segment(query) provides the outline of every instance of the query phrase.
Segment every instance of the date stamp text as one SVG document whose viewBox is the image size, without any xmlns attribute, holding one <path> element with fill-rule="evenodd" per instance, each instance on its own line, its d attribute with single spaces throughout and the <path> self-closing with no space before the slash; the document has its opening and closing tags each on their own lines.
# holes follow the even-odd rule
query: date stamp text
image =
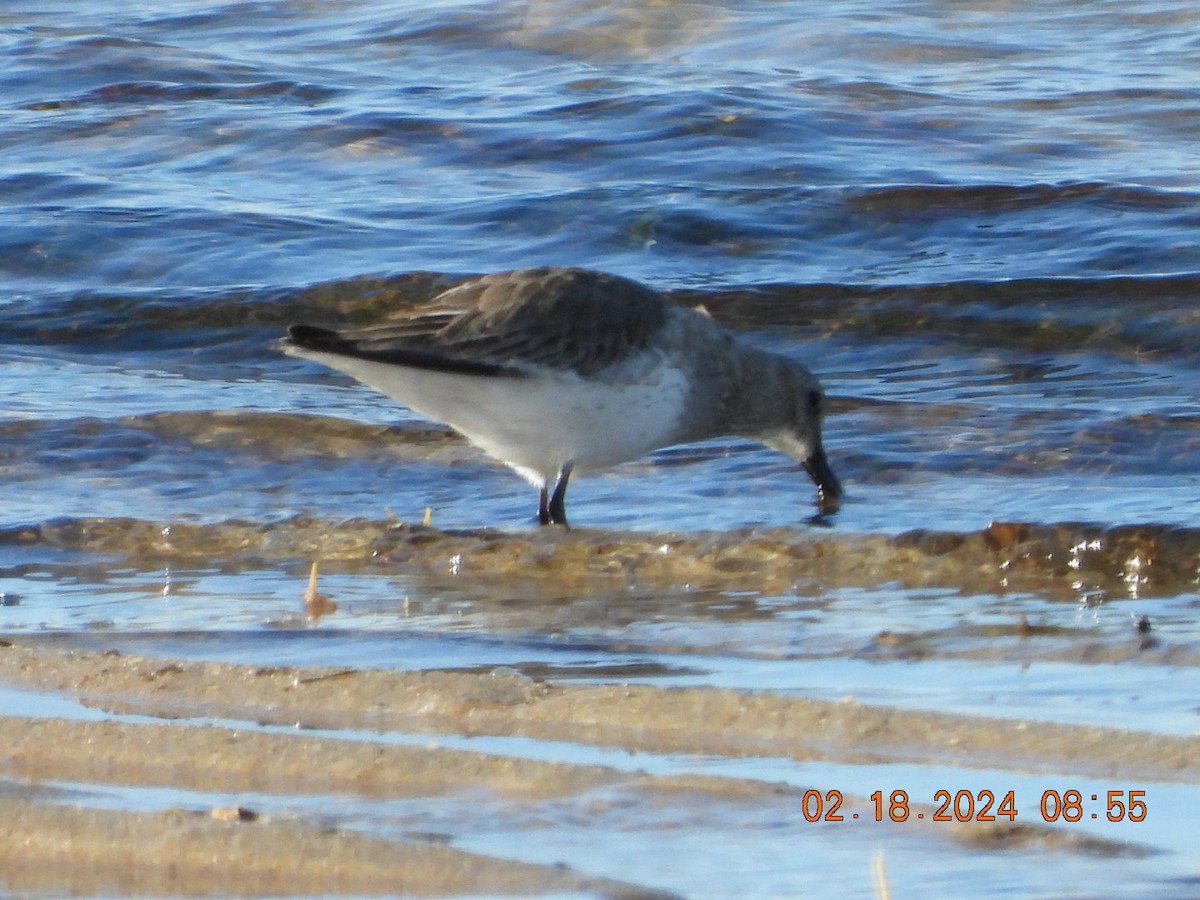
<svg viewBox="0 0 1200 900">
<path fill-rule="evenodd" d="M 1044 790 L 1035 809 L 1019 809 L 1013 789 L 1000 795 L 988 789 L 936 790 L 929 803 L 922 798 L 913 799 L 907 791 L 898 789 L 887 792 L 878 789 L 869 795 L 870 805 L 865 813 L 844 810 L 844 797 L 840 790 L 807 790 L 803 796 L 801 811 L 806 822 L 838 822 L 850 820 L 905 822 L 913 819 L 937 822 L 1015 822 L 1018 818 L 1035 817 L 1046 823 L 1072 823 L 1087 820 L 1117 822 L 1143 822 L 1149 813 L 1144 790 L 1109 790 L 1104 793 L 1087 793 L 1069 788 Z M 929 806 L 933 807 L 932 812 L 922 811 Z"/>
</svg>

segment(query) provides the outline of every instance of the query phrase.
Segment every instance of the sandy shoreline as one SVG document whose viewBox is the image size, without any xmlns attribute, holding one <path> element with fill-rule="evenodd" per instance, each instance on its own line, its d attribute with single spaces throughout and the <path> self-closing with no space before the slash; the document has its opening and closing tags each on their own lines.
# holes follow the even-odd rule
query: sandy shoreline
<svg viewBox="0 0 1200 900">
<path fill-rule="evenodd" d="M 904 710 L 765 693 L 716 689 L 545 682 L 506 672 L 489 673 L 274 667 L 155 659 L 121 654 L 68 651 L 15 643 L 0 649 L 0 682 L 69 694 L 87 705 L 115 712 L 167 717 L 203 716 L 315 728 L 355 728 L 450 734 L 515 735 L 645 751 L 731 756 L 763 756 L 807 759 L 860 757 L 898 761 L 936 760 L 944 765 L 992 765 L 1026 771 L 1072 771 L 1193 783 L 1200 781 L 1200 737 L 1160 735 L 1097 727 Z"/>
<path fill-rule="evenodd" d="M 74 895 L 163 896 L 375 895 L 380 896 L 441 896 L 474 893 L 525 895 L 575 891 L 610 897 L 653 897 L 654 893 L 549 867 L 489 858 L 433 844 L 382 840 L 339 830 L 327 831 L 281 821 L 229 822 L 210 815 L 180 810 L 140 813 L 5 800 L 5 829 L 11 838 L 0 852 L 0 882 L 8 891 Z"/>
<path fill-rule="evenodd" d="M 0 869 L 6 889 L 80 895 L 116 890 L 127 895 L 397 894 L 420 895 L 578 893 L 600 896 L 662 896 L 652 888 L 585 876 L 560 866 L 523 863 L 464 852 L 424 835 L 406 833 L 393 840 L 362 834 L 312 813 L 254 814 L 254 821 L 220 821 L 208 809 L 112 810 L 74 796 L 66 786 L 167 787 L 200 795 L 326 798 L 332 812 L 343 797 L 404 798 L 453 803 L 468 795 L 511 806 L 563 798 L 669 807 L 684 816 L 722 802 L 798 810 L 801 789 L 735 778 L 652 774 L 451 749 L 388 743 L 385 732 L 508 735 L 634 750 L 718 756 L 879 761 L 919 760 L 949 766 L 990 766 L 1014 772 L 1067 771 L 1195 784 L 1200 782 L 1200 740 L 1106 729 L 933 714 L 718 689 L 548 683 L 508 674 L 260 667 L 63 650 L 31 642 L 5 642 L 0 649 L 0 685 L 72 697 L 89 707 L 153 717 L 148 721 L 0 717 L 9 836 L 0 852 Z M 976 846 L 1024 846 L 1106 855 L 1140 852 L 1139 847 L 1024 822 L 942 828 L 937 837 Z M 377 731 L 380 739 L 340 740 L 299 730 L 263 732 L 266 724 Z M 845 810 L 866 808 L 862 797 L 847 797 Z M 245 728 L 211 724 L 212 720 L 247 723 Z"/>
</svg>

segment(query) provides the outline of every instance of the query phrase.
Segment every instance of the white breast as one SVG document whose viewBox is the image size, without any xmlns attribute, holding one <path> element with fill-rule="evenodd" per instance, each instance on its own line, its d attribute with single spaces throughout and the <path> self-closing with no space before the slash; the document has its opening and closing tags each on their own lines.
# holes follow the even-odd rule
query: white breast
<svg viewBox="0 0 1200 900">
<path fill-rule="evenodd" d="M 604 373 L 602 378 L 582 378 L 574 373 L 545 369 L 524 377 L 469 376 L 366 361 L 344 356 L 307 351 L 297 354 L 344 372 L 428 418 L 450 425 L 481 449 L 511 466 L 536 485 L 553 478 L 563 465 L 572 464 L 576 471 L 601 469 L 642 456 L 674 442 L 690 390 L 685 373 L 651 352 Z"/>
</svg>

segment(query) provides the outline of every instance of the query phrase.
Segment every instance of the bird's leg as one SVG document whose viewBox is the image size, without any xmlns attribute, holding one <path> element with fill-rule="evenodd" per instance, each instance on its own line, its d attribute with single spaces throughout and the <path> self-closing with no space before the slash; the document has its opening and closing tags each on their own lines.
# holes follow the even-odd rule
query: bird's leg
<svg viewBox="0 0 1200 900">
<path fill-rule="evenodd" d="M 571 464 L 566 464 L 559 470 L 551 493 L 549 479 L 539 490 L 538 520 L 540 525 L 559 524 L 569 529 L 565 511 L 565 495 L 572 468 Z"/>
<path fill-rule="evenodd" d="M 572 470 L 572 465 L 568 462 L 560 469 L 552 495 L 549 502 L 548 510 L 553 523 L 562 525 L 569 529 L 565 511 L 565 497 L 568 483 Z"/>
</svg>

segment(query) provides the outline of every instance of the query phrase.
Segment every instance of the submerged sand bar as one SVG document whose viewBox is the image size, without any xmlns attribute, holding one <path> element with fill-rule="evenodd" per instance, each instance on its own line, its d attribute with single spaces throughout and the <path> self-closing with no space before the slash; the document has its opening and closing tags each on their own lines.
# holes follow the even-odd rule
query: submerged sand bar
<svg viewBox="0 0 1200 900">
<path fill-rule="evenodd" d="M 1046 723 L 973 718 L 717 689 L 540 682 L 515 674 L 282 668 L 168 660 L 6 641 L 0 649 L 0 683 L 27 690 L 54 692 L 111 712 L 115 719 L 96 721 L 0 716 L 0 761 L 11 798 L 5 801 L 6 839 L 0 847 L 0 874 L 7 889 L 75 893 L 264 895 L 274 893 L 449 895 L 475 893 L 528 895 L 570 892 L 616 897 L 664 896 L 652 888 L 587 877 L 560 866 L 541 866 L 467 853 L 417 835 L 391 841 L 335 826 L 317 816 L 259 815 L 253 810 L 168 809 L 148 812 L 114 811 L 75 801 L 66 785 L 159 786 L 216 796 L 327 797 L 332 811 L 344 797 L 387 798 L 492 797 L 512 805 L 616 791 L 633 803 L 700 811 L 719 801 L 798 809 L 801 789 L 735 778 L 651 774 L 553 761 L 388 742 L 386 732 L 520 736 L 661 753 L 875 762 L 911 760 L 1032 772 L 1072 771 L 1140 779 L 1200 783 L 1200 739 Z M 973 823 L 940 830 L 938 838 L 996 847 L 1029 846 L 1111 855 L 1139 849 L 1025 822 L 986 826 Z M 285 732 L 261 730 L 264 723 L 379 732 L 380 740 L 317 737 L 303 728 Z M 847 798 L 847 809 L 863 809 L 863 798 Z M 151 717 L 130 722 L 122 712 Z"/>
<path fill-rule="evenodd" d="M 154 659 L 110 653 L 64 651 L 14 644 L 0 649 L 0 682 L 71 694 L 82 702 L 116 712 L 165 717 L 206 717 L 330 729 L 355 728 L 443 734 L 509 735 L 576 742 L 636 751 L 807 759 L 934 761 L 944 765 L 993 766 L 1021 771 L 1062 771 L 1200 783 L 1200 737 L 1173 736 L 1067 724 L 964 716 L 714 688 L 540 682 L 517 674 L 270 667 Z"/>
</svg>

